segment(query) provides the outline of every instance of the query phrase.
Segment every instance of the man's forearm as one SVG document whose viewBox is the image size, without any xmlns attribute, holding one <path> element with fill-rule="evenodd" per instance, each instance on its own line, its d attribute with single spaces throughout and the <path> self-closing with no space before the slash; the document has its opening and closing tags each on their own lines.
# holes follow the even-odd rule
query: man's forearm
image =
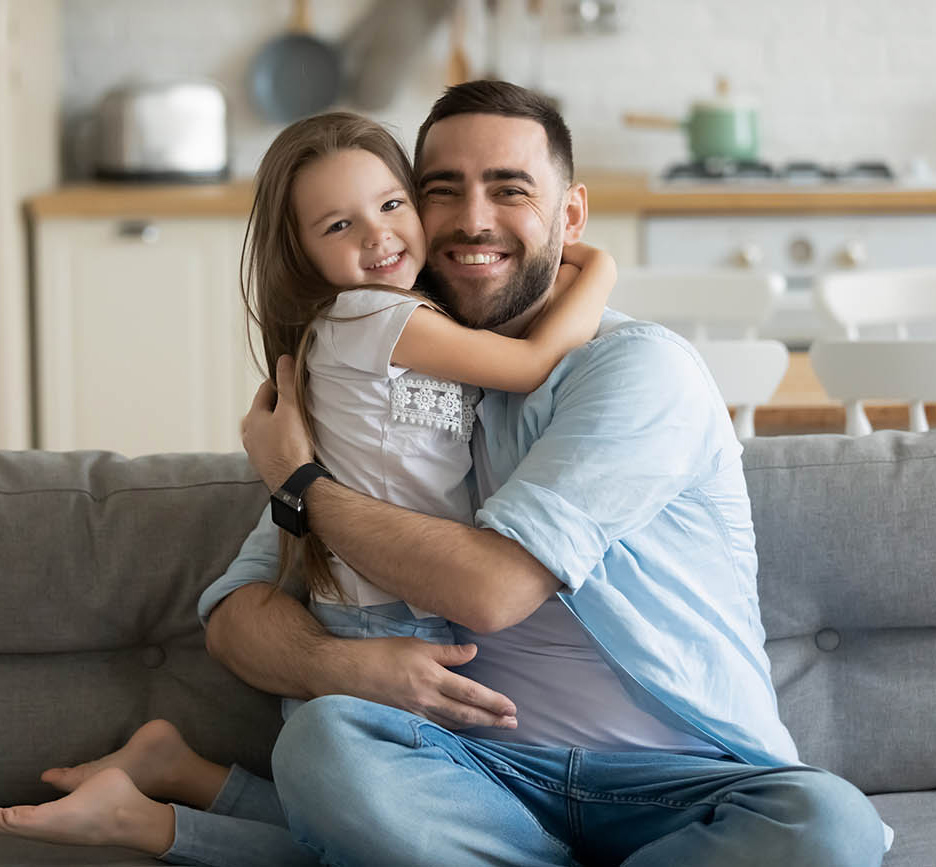
<svg viewBox="0 0 936 867">
<path fill-rule="evenodd" d="M 377 586 L 418 606 L 480 632 L 496 631 L 524 619 L 561 586 L 557 579 L 518 544 L 491 530 L 474 528 L 457 522 L 417 513 L 367 496 L 328 480 L 319 480 L 305 493 L 312 528 L 332 551 Z"/>
<path fill-rule="evenodd" d="M 306 700 L 336 691 L 334 684 L 339 680 L 331 669 L 340 665 L 340 641 L 331 636 L 299 601 L 283 592 L 271 593 L 271 584 L 259 583 L 242 586 L 234 591 L 213 609 L 206 628 L 206 645 L 210 654 L 247 683 L 263 691 Z"/>
</svg>

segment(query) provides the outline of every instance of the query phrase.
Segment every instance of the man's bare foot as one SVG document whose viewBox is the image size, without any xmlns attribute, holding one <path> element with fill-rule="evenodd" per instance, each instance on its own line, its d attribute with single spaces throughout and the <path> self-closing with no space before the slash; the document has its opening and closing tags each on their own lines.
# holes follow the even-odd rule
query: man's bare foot
<svg viewBox="0 0 936 867">
<path fill-rule="evenodd" d="M 117 768 L 125 772 L 140 793 L 153 798 L 182 801 L 205 810 L 209 807 L 226 779 L 229 769 L 204 760 L 188 746 L 175 726 L 165 720 L 152 720 L 138 729 L 124 747 L 102 758 L 73 767 L 47 769 L 40 777 L 43 781 L 63 791 L 72 792 L 106 769 Z"/>
<path fill-rule="evenodd" d="M 136 788 L 128 775 L 119 768 L 113 767 L 104 770 L 87 780 L 72 793 L 59 800 L 35 806 L 19 806 L 0 808 L 0 832 L 51 842 L 84 845 L 115 845 L 133 848 L 158 857 L 172 846 L 174 838 L 174 812 L 172 807 L 149 799 Z"/>
</svg>

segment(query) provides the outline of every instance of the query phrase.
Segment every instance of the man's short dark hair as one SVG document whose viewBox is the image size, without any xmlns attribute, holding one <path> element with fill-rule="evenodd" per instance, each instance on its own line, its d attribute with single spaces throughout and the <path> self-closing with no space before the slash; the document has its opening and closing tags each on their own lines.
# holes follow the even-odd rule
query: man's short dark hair
<svg viewBox="0 0 936 867">
<path fill-rule="evenodd" d="M 432 125 L 445 118 L 461 114 L 487 114 L 530 119 L 540 124 L 545 131 L 550 154 L 560 169 L 560 173 L 566 183 L 571 183 L 574 175 L 571 136 L 567 126 L 559 113 L 545 97 L 533 91 L 505 81 L 489 80 L 476 80 L 447 88 L 445 92 L 434 104 L 429 114 L 419 130 L 416 142 L 414 160 L 418 179 L 424 145 L 427 134 Z"/>
</svg>

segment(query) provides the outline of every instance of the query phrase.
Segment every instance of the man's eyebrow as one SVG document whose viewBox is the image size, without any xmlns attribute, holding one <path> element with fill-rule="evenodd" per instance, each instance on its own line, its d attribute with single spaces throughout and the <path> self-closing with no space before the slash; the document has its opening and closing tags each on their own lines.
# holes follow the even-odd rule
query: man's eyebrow
<svg viewBox="0 0 936 867">
<path fill-rule="evenodd" d="M 522 181 L 535 188 L 536 183 L 533 177 L 527 172 L 520 169 L 504 168 L 492 168 L 484 171 L 482 175 L 482 180 L 488 182 L 506 180 L 517 180 Z"/>
<path fill-rule="evenodd" d="M 439 170 L 424 174 L 419 181 L 420 190 L 430 183 L 439 181 L 456 182 L 464 182 L 464 173 L 453 170 Z"/>
<path fill-rule="evenodd" d="M 493 168 L 484 170 L 482 174 L 482 181 L 488 183 L 496 181 L 513 180 L 522 181 L 531 186 L 536 187 L 536 183 L 533 177 L 527 172 L 521 169 L 505 168 Z M 430 183 L 439 181 L 448 182 L 464 183 L 465 173 L 453 170 L 439 170 L 424 174 L 419 182 L 420 190 Z"/>
</svg>

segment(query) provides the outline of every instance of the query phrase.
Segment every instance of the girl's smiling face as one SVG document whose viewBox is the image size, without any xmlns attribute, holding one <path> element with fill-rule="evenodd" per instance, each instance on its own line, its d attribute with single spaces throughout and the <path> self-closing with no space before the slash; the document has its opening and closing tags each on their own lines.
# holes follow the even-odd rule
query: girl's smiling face
<svg viewBox="0 0 936 867">
<path fill-rule="evenodd" d="M 317 158 L 300 170 L 293 183 L 292 202 L 302 249 L 330 284 L 339 287 L 379 284 L 407 289 L 412 288 L 426 258 L 425 236 L 415 206 L 404 186 L 379 157 L 364 149 L 345 149 Z"/>
</svg>

